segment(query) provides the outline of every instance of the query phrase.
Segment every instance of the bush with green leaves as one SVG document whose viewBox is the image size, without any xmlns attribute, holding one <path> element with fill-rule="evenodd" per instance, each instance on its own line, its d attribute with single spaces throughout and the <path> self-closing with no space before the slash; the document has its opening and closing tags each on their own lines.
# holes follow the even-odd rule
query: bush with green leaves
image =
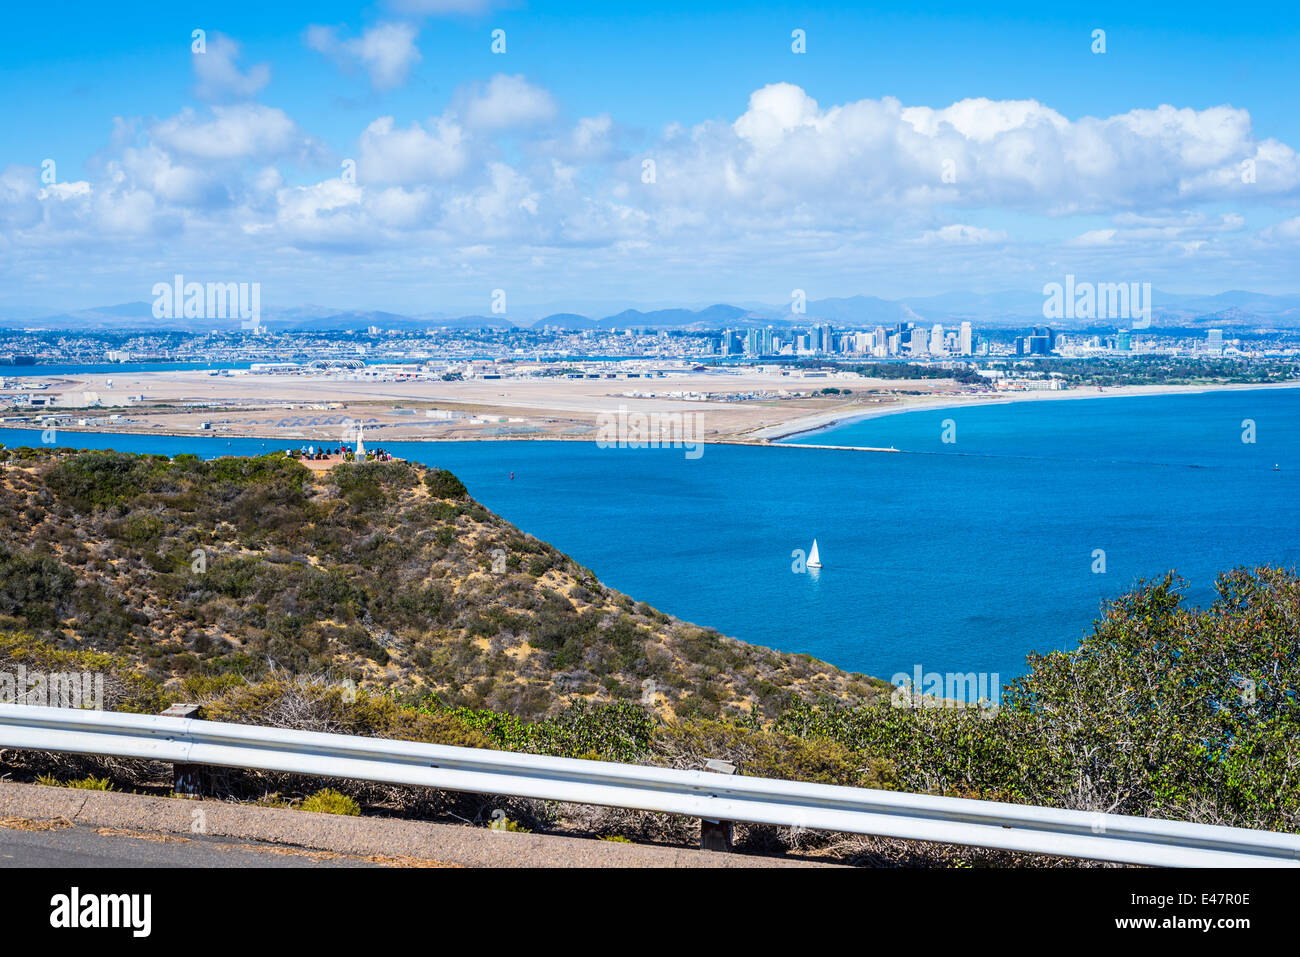
<svg viewBox="0 0 1300 957">
<path fill-rule="evenodd" d="M 777 726 L 798 736 L 830 738 L 863 753 L 890 756 L 905 789 L 979 796 L 1071 808 L 1206 821 L 1290 831 L 1300 830 L 1300 627 L 1300 580 L 1293 571 L 1263 567 L 1220 575 L 1216 600 L 1204 610 L 1186 606 L 1175 575 L 1144 583 L 1105 607 L 1103 616 L 1076 651 L 1029 656 L 1029 673 L 1006 687 L 997 713 L 957 708 L 840 708 L 830 704 L 795 706 L 778 719 Z"/>
<path fill-rule="evenodd" d="M 468 491 L 463 482 L 447 469 L 435 469 L 429 471 L 424 478 L 424 483 L 434 497 L 444 499 L 460 499 L 468 497 Z"/>
<path fill-rule="evenodd" d="M 334 789 L 325 788 L 316 792 L 302 801 L 299 806 L 299 810 L 310 812 L 350 816 L 359 816 L 362 810 L 356 800 Z"/>
</svg>

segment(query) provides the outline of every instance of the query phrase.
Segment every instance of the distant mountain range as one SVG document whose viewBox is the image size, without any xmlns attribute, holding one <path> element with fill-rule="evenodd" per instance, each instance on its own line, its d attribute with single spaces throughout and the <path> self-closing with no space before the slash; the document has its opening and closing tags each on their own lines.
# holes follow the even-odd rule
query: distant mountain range
<svg viewBox="0 0 1300 957">
<path fill-rule="evenodd" d="M 344 311 L 316 305 L 263 309 L 262 323 L 275 331 L 327 331 L 364 330 L 372 326 L 387 330 L 554 328 L 575 330 L 652 329 L 706 330 L 774 326 L 798 326 L 821 321 L 841 326 L 891 326 L 899 322 L 952 323 L 967 320 L 987 326 L 1019 327 L 1042 322 L 1043 296 L 1019 290 L 988 294 L 954 293 L 894 300 L 864 295 L 807 301 L 804 313 L 794 313 L 789 306 L 713 304 L 699 309 L 669 307 L 644 311 L 632 308 L 598 318 L 571 312 L 558 312 L 530 321 L 499 315 L 428 313 L 410 315 L 379 311 Z M 1274 295 L 1235 290 L 1212 295 L 1171 293 L 1153 290 L 1152 327 L 1260 327 L 1300 330 L 1300 294 Z M 238 328 L 238 320 L 158 319 L 153 316 L 152 303 L 140 301 L 67 312 L 54 312 L 31 307 L 0 308 L 0 328 L 84 331 L 164 331 L 202 332 Z M 1060 327 L 1107 324 L 1103 321 L 1053 322 Z M 1109 320 L 1112 325 L 1128 325 L 1123 321 Z"/>
</svg>

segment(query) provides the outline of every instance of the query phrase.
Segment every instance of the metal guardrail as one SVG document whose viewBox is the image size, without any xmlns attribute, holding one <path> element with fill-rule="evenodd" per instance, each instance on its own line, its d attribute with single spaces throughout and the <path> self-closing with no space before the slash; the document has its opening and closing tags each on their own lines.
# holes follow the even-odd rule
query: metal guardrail
<svg viewBox="0 0 1300 957">
<path fill-rule="evenodd" d="M 1134 864 L 1162 866 L 1300 866 L 1300 835 L 1155 819 L 760 778 L 205 721 L 199 719 L 0 704 L 0 746 L 143 759 L 182 764 L 248 768 L 635 809 L 715 819 L 864 834 Z"/>
</svg>

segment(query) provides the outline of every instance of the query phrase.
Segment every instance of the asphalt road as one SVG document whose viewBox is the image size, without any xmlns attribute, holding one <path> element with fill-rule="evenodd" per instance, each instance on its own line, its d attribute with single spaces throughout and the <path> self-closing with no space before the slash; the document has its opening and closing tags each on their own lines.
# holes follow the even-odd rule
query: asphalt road
<svg viewBox="0 0 1300 957">
<path fill-rule="evenodd" d="M 499 831 L 456 824 L 323 814 L 213 800 L 193 801 L 166 797 L 0 782 L 0 868 L 21 866 L 230 867 L 248 866 L 533 867 L 719 867 L 728 868 L 828 866 L 815 861 L 699 850 L 694 848 L 611 842 L 582 837 Z"/>
<path fill-rule="evenodd" d="M 172 867 L 226 868 L 231 867 L 378 867 L 383 863 L 355 856 L 256 842 L 248 842 L 198 836 L 193 837 L 81 825 L 43 830 L 23 830 L 0 826 L 0 868 L 85 868 L 108 867 L 141 868 Z"/>
</svg>

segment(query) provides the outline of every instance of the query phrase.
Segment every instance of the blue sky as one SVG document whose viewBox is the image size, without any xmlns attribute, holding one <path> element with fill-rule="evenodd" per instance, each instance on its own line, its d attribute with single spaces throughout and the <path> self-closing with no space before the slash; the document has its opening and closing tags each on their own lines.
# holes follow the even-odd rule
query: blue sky
<svg viewBox="0 0 1300 957">
<path fill-rule="evenodd" d="M 264 302 L 425 312 L 486 311 L 491 291 L 502 288 L 516 305 L 787 300 L 795 287 L 815 298 L 863 293 L 890 297 L 1037 287 L 1070 271 L 1101 281 L 1147 281 L 1174 291 L 1292 291 L 1300 241 L 1300 118 L 1293 106 L 1300 14 L 1279 6 L 1088 4 L 908 4 L 905 8 L 696 3 L 613 5 L 475 0 L 384 0 L 378 3 L 50 5 L 10 9 L 0 51 L 5 96 L 0 99 L 0 306 L 70 308 L 138 299 L 177 271 L 201 280 L 261 281 Z M 491 31 L 505 30 L 506 53 L 491 52 Z M 792 30 L 806 31 L 806 53 L 792 52 Z M 205 51 L 192 53 L 192 30 L 205 30 Z M 1095 29 L 1105 30 L 1105 53 L 1093 52 Z"/>
</svg>

